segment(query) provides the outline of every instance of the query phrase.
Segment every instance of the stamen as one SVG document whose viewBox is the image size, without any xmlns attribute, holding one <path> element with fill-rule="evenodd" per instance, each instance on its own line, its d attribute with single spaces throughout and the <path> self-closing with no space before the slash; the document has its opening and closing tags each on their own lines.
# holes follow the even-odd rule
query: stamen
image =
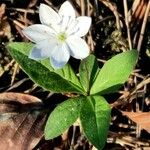
<svg viewBox="0 0 150 150">
<path fill-rule="evenodd" d="M 58 34 L 57 37 L 58 41 L 61 42 L 65 42 L 65 41 L 67 37 L 66 33 L 64 32 L 62 32 Z"/>
</svg>

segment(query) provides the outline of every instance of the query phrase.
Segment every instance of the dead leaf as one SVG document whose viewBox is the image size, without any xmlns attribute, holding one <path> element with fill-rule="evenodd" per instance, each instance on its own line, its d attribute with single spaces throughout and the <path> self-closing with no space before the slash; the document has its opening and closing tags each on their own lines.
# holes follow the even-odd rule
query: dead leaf
<svg viewBox="0 0 150 150">
<path fill-rule="evenodd" d="M 13 150 L 11 149 L 20 150 L 30 150 L 34 148 L 43 136 L 43 130 L 46 119 L 46 113 L 42 112 L 43 104 L 40 99 L 30 95 L 17 93 L 9 92 L 11 93 L 1 93 L 0 96 L 0 149 L 5 150 Z"/>
<path fill-rule="evenodd" d="M 150 133 L 150 112 L 128 112 L 122 111 L 123 115 L 126 115 L 128 117 L 134 122 L 138 125 L 142 127 L 141 128 L 145 129 L 146 131 Z"/>
</svg>

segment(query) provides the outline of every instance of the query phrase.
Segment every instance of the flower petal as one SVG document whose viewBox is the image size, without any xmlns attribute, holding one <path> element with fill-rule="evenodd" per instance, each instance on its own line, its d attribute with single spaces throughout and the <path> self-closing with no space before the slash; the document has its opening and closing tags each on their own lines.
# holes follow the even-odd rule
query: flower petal
<svg viewBox="0 0 150 150">
<path fill-rule="evenodd" d="M 70 50 L 70 55 L 75 58 L 77 59 L 81 59 L 86 58 L 89 54 L 90 51 L 88 46 L 86 42 L 82 39 L 78 37 L 74 36 L 70 36 L 67 40 L 67 45 L 69 46 Z"/>
<path fill-rule="evenodd" d="M 56 69 L 59 69 L 63 67 L 68 61 L 70 57 L 70 54 L 66 44 L 61 44 L 56 47 L 55 48 L 52 53 L 51 55 L 51 59 L 50 59 L 52 67 Z"/>
<path fill-rule="evenodd" d="M 55 33 L 51 28 L 45 25 L 37 24 L 33 25 L 32 25 L 23 29 L 23 31 L 22 31 L 25 36 L 33 42 L 35 42 L 35 43 L 49 38 L 52 37 L 54 37 Z"/>
<path fill-rule="evenodd" d="M 79 17 L 76 19 L 77 23 L 75 27 L 73 28 L 77 31 L 72 30 L 72 33 L 77 36 L 81 37 L 87 34 L 87 32 L 88 32 L 91 25 L 91 17 L 90 17 L 83 16 Z"/>
<path fill-rule="evenodd" d="M 53 48 L 54 50 L 57 44 L 57 41 L 54 39 L 47 39 L 49 40 L 44 40 L 40 42 L 39 42 L 34 46 L 29 55 L 29 58 L 36 60 L 39 60 L 50 57 L 53 50 Z"/>
<path fill-rule="evenodd" d="M 58 12 L 56 12 L 50 7 L 44 4 L 40 4 L 39 13 L 40 20 L 42 24 L 48 25 L 48 26 L 52 24 L 58 24 L 60 22 L 60 18 L 58 14 L 56 13 Z"/>
<path fill-rule="evenodd" d="M 72 17 L 70 18 L 75 19 L 75 11 L 73 7 L 69 1 L 67 1 L 63 3 L 60 8 L 58 14 L 61 16 L 68 17 Z"/>
</svg>

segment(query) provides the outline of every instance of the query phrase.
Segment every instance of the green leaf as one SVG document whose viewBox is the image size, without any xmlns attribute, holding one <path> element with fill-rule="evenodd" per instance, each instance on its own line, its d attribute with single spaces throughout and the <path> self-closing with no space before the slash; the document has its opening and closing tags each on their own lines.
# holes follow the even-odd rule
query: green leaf
<svg viewBox="0 0 150 150">
<path fill-rule="evenodd" d="M 128 78 L 136 63 L 137 58 L 138 54 L 136 50 L 131 50 L 117 55 L 112 58 L 106 62 L 98 74 L 96 79 L 91 89 L 90 94 L 94 94 L 98 93 L 102 94 L 109 93 L 119 90 L 118 89 Z"/>
<path fill-rule="evenodd" d="M 79 116 L 80 113 L 81 101 L 84 98 L 80 97 L 75 98 L 69 99 L 57 106 L 54 110 L 50 115 L 48 119 L 46 124 L 44 133 L 45 137 L 45 139 L 52 139 L 60 135 L 61 134 L 75 122 Z"/>
<path fill-rule="evenodd" d="M 94 82 L 95 79 L 99 71 L 99 69 L 97 61 L 94 55 L 89 55 L 88 57 L 82 60 L 79 68 L 80 80 L 81 83 L 84 88 L 84 89 L 88 94 L 89 92 L 91 87 Z"/>
<path fill-rule="evenodd" d="M 30 43 L 18 42 L 11 42 L 13 43 L 9 43 L 7 46 L 12 57 L 17 61 L 24 71 L 28 74 L 31 79 L 39 85 L 47 90 L 49 90 L 55 92 L 70 92 L 83 93 L 84 90 L 83 90 L 82 86 L 79 81 L 77 77 L 71 67 L 68 65 L 61 69 L 55 70 L 51 67 L 49 59 L 47 59 L 40 61 L 36 61 L 28 58 L 29 53 L 33 46 L 34 45 Z"/>
<path fill-rule="evenodd" d="M 96 96 L 92 96 L 88 97 L 86 101 L 84 101 L 84 104 L 81 110 L 80 118 L 83 130 L 85 134 L 85 135 L 88 139 L 94 146 L 100 150 L 103 148 L 107 139 L 107 136 L 109 127 L 110 119 L 111 109 L 109 105 L 105 100 L 104 98 L 98 95 L 94 95 Z"/>
</svg>

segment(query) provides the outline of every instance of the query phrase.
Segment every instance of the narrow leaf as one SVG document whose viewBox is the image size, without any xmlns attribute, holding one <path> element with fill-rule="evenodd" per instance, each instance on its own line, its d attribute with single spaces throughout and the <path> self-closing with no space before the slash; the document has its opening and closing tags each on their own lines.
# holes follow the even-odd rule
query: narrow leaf
<svg viewBox="0 0 150 150">
<path fill-rule="evenodd" d="M 94 55 L 91 55 L 81 61 L 80 68 L 79 66 L 80 81 L 86 92 L 89 93 L 90 89 L 92 85 L 93 84 L 98 72 L 99 72 L 99 69 L 97 61 Z"/>
<path fill-rule="evenodd" d="M 110 93 L 116 91 L 128 78 L 136 63 L 137 58 L 138 54 L 136 50 L 131 50 L 117 55 L 112 58 L 106 62 L 98 74 L 96 79 L 91 89 L 91 94 L 99 93 L 101 94 Z"/>
<path fill-rule="evenodd" d="M 96 96 L 91 96 L 87 98 L 87 99 L 82 106 L 81 111 L 80 118 L 83 130 L 86 136 L 93 145 L 100 150 L 103 148 L 107 139 L 108 129 L 109 129 L 110 117 L 111 110 L 109 105 L 104 98 L 98 95 L 94 95 Z"/>
<path fill-rule="evenodd" d="M 68 99 L 68 100 L 64 102 L 57 106 L 54 110 L 50 115 L 47 121 L 45 129 L 45 138 L 48 139 L 52 139 L 60 135 L 61 134 L 75 122 L 79 116 L 80 108 L 82 106 L 80 106 L 82 98 L 83 97 L 78 97 L 76 98 Z"/>
<path fill-rule="evenodd" d="M 81 85 L 77 77 L 69 65 L 66 65 L 63 69 L 55 70 L 51 67 L 49 59 L 47 59 L 40 61 L 35 61 L 31 59 L 28 58 L 29 53 L 33 46 L 33 44 L 29 43 L 17 42 L 19 43 L 15 42 L 13 43 L 9 43 L 8 46 L 7 46 L 11 55 L 20 65 L 24 71 L 28 74 L 31 79 L 42 87 L 48 90 L 56 92 L 70 92 L 83 93 L 83 90 Z"/>
</svg>

